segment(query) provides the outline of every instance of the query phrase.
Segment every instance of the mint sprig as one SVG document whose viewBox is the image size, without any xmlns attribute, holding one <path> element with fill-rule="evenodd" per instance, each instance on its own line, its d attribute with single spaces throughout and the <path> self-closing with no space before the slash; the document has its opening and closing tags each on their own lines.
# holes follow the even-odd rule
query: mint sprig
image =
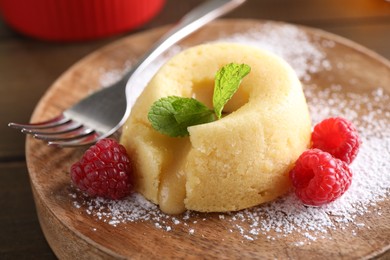
<svg viewBox="0 0 390 260">
<path fill-rule="evenodd" d="M 215 84 L 213 98 L 213 102 L 214 110 L 218 118 L 220 119 L 222 115 L 222 111 L 226 103 L 231 99 L 234 94 L 238 89 L 241 82 L 244 77 L 249 73 L 251 69 L 249 65 L 243 64 L 230 63 L 219 70 L 216 75 L 215 80 Z"/>
<path fill-rule="evenodd" d="M 214 111 L 210 109 L 205 105 L 199 101 L 193 98 L 189 98 L 174 96 L 170 96 L 162 98 L 153 103 L 148 114 L 148 120 L 150 121 L 153 128 L 163 134 L 173 137 L 179 137 L 189 135 L 187 128 L 190 126 L 212 122 L 221 118 L 223 109 L 226 104 L 232 97 L 239 87 L 242 80 L 250 71 L 250 67 L 245 64 L 230 63 L 221 68 L 216 74 L 213 98 L 213 103 Z"/>
<path fill-rule="evenodd" d="M 191 126 L 215 121 L 215 116 L 212 110 L 211 110 L 202 103 L 192 98 L 186 98 L 174 96 L 169 96 L 160 99 L 153 104 L 148 114 L 148 118 L 152 125 L 152 127 L 161 133 L 173 137 L 185 136 L 189 134 L 187 128 Z"/>
</svg>

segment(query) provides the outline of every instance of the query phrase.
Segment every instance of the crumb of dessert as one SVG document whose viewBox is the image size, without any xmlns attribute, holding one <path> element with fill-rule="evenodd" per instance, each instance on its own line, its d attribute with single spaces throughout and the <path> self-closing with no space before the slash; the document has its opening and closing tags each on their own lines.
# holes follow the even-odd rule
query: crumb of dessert
<svg viewBox="0 0 390 260">
<path fill-rule="evenodd" d="M 317 149 L 309 149 L 303 153 L 298 159 L 294 167 L 290 172 L 290 176 L 297 196 L 305 205 L 316 206 L 320 206 L 332 202 L 341 196 L 350 187 L 352 179 L 352 172 L 345 162 L 333 157 L 331 154 Z"/>
<path fill-rule="evenodd" d="M 312 147 L 325 151 L 331 154 L 335 157 L 349 164 L 355 159 L 358 153 L 360 144 L 361 143 L 358 132 L 352 123 L 346 119 L 341 117 L 334 117 L 323 120 L 315 126 L 312 135 Z"/>
<path fill-rule="evenodd" d="M 82 191 L 87 193 L 90 197 L 102 197 L 112 199 L 120 199 L 130 194 L 132 185 L 131 177 L 132 171 L 129 158 L 124 147 L 115 140 L 106 138 L 98 141 L 95 145 L 91 146 L 84 154 L 80 161 L 77 162 L 72 165 L 70 173 L 73 184 Z"/>
<path fill-rule="evenodd" d="M 311 124 L 308 109 L 300 81 L 291 67 L 280 57 L 258 48 L 236 43 L 212 43 L 192 47 L 180 53 L 164 64 L 151 80 L 133 107 L 132 112 L 122 130 L 121 142 L 126 148 L 134 162 L 135 189 L 151 201 L 159 205 L 163 212 L 173 214 L 182 212 L 187 209 L 204 212 L 217 212 L 234 211 L 250 207 L 273 200 L 287 192 L 291 186 L 288 173 L 299 155 L 310 146 Z M 240 64 L 245 63 L 251 67 L 251 71 L 242 81 L 240 87 L 223 109 L 224 116 L 218 121 L 188 127 L 189 137 L 179 138 L 166 136 L 153 129 L 148 119 L 148 112 L 154 102 L 164 97 L 173 96 L 195 98 L 211 108 L 215 74 L 223 66 L 232 62 Z"/>
</svg>

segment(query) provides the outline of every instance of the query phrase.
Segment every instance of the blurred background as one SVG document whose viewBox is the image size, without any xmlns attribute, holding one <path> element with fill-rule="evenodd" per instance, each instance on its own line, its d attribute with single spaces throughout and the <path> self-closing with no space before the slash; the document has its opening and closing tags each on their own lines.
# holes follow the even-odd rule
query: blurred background
<svg viewBox="0 0 390 260">
<path fill-rule="evenodd" d="M 44 21 L 29 17 L 34 4 L 51 1 L 14 0 L 0 0 L 0 153 L 0 206 L 2 210 L 0 214 L 0 259 L 51 259 L 55 258 L 40 229 L 33 202 L 25 160 L 24 149 L 25 136 L 8 128 L 7 123 L 11 121 L 28 122 L 32 112 L 39 99 L 56 79 L 73 64 L 88 54 L 108 44 L 125 37 L 157 27 L 174 23 L 195 6 L 205 1 L 199 0 L 177 0 L 139 1 L 147 4 L 137 11 L 138 16 L 130 20 L 126 26 L 120 26 L 119 16 L 111 17 L 115 22 L 116 29 L 96 32 L 85 38 L 75 35 L 62 38 L 58 35 L 38 36 L 27 29 L 21 29 L 23 21 L 28 24 L 30 19 L 36 19 L 35 29 L 44 27 Z M 245 4 L 223 18 L 229 19 L 237 18 L 281 21 L 318 28 L 337 34 L 356 42 L 390 59 L 390 2 L 383 0 L 248 0 Z M 148 6 L 154 9 L 149 12 L 143 13 Z M 122 9 L 121 16 L 128 17 L 127 13 Z M 99 10 L 97 10 L 95 20 L 99 20 Z M 89 2 L 83 8 L 92 8 Z M 63 31 L 71 35 L 74 31 Z M 50 8 L 57 8 L 54 4 Z M 37 16 L 44 16 L 45 12 Z M 121 10 L 120 6 L 116 9 Z"/>
</svg>

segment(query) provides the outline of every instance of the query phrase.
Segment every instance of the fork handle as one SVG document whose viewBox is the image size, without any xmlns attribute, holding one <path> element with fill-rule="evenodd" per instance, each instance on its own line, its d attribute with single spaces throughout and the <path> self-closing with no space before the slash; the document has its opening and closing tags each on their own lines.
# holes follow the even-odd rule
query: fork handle
<svg viewBox="0 0 390 260">
<path fill-rule="evenodd" d="M 211 21 L 229 12 L 246 1 L 247 0 L 210 0 L 197 7 L 188 13 L 170 30 L 165 34 L 160 39 L 151 49 L 148 53 L 146 53 L 130 71 L 124 76 L 124 80 L 127 80 L 126 89 L 127 109 L 123 120 L 124 122 L 131 110 L 131 108 L 143 90 L 143 87 L 135 87 L 135 81 L 142 71 L 160 55 L 170 47 L 206 24 Z"/>
</svg>

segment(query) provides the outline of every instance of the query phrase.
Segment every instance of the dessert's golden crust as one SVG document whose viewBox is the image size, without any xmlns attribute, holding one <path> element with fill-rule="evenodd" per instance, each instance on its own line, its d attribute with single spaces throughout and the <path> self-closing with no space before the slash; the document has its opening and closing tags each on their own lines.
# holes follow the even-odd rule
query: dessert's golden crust
<svg viewBox="0 0 390 260">
<path fill-rule="evenodd" d="M 178 200 L 184 200 L 185 208 L 200 211 L 229 211 L 242 209 L 272 200 L 286 192 L 289 187 L 288 170 L 301 153 L 309 145 L 311 126 L 308 110 L 300 82 L 289 65 L 279 58 L 259 49 L 238 44 L 224 43 L 216 43 L 193 47 L 176 56 L 163 66 L 151 81 L 134 106 L 132 113 L 124 128 L 121 141 L 135 158 L 137 177 L 137 189 L 148 199 L 161 204 L 161 185 L 166 190 L 168 185 L 174 185 L 175 178 L 185 185 L 184 192 Z M 251 65 L 251 73 L 244 78 L 238 91 L 228 103 L 223 111 L 231 112 L 220 120 L 211 123 L 189 127 L 190 138 L 171 138 L 160 134 L 152 129 L 147 119 L 147 114 L 153 102 L 162 97 L 173 95 L 197 98 L 211 107 L 212 94 L 215 73 L 223 66 L 232 62 Z M 167 175 L 173 176 L 168 184 L 160 185 Z M 169 206 L 162 209 L 169 213 L 179 213 Z"/>
</svg>

